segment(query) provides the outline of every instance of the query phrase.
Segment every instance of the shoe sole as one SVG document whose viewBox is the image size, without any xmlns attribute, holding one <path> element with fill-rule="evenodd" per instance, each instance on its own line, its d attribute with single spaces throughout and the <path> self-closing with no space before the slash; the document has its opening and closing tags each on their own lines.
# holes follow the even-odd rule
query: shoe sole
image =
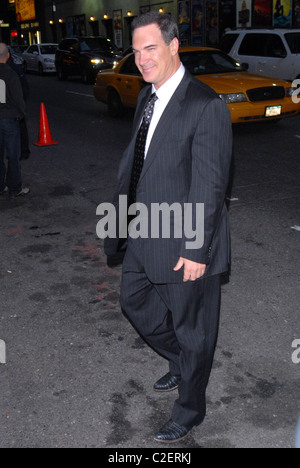
<svg viewBox="0 0 300 468">
<path fill-rule="evenodd" d="M 178 386 L 170 388 L 171 389 L 155 389 L 154 387 L 154 391 L 157 393 L 166 393 L 174 391 L 178 389 L 179 388 L 179 384 Z"/>
<path fill-rule="evenodd" d="M 27 197 L 25 196 L 29 195 L 30 191 L 29 191 L 25 193 L 21 193 L 14 195 L 12 195 L 11 198 L 15 199 Z"/>
<path fill-rule="evenodd" d="M 164 440 L 160 439 L 158 439 L 155 437 L 154 436 L 154 441 L 161 443 L 170 444 L 174 444 L 185 440 L 189 435 L 189 433 L 186 434 L 186 435 L 181 438 L 173 440 L 169 440 L 165 439 Z"/>
</svg>

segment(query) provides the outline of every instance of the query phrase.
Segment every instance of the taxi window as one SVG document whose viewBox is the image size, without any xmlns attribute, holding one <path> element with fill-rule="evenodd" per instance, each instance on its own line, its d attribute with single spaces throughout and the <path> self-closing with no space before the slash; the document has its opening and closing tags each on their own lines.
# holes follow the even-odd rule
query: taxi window
<svg viewBox="0 0 300 468">
<path fill-rule="evenodd" d="M 244 71 L 243 67 L 234 60 L 229 56 L 220 51 L 210 50 L 202 50 L 204 51 L 199 51 L 181 52 L 180 54 L 181 60 L 183 64 L 190 73 L 196 76 L 201 75 L 228 73 L 240 72 Z"/>
<path fill-rule="evenodd" d="M 286 56 L 287 54 L 285 47 L 282 40 L 280 36 L 276 34 L 248 33 L 250 34 L 246 34 L 241 44 L 239 51 L 239 55 L 246 56 L 271 57 L 273 58 Z"/>
<path fill-rule="evenodd" d="M 141 76 L 141 74 L 138 69 L 135 63 L 135 59 L 134 55 L 130 55 L 122 67 L 120 71 L 120 74 L 129 75 Z"/>
<path fill-rule="evenodd" d="M 275 35 L 271 34 L 267 43 L 266 52 L 266 56 L 274 58 L 278 57 L 278 58 L 287 56 L 287 53 L 285 47 L 281 38 L 277 35 Z"/>
<path fill-rule="evenodd" d="M 285 34 L 285 37 L 286 39 L 292 54 L 300 54 L 300 31 L 298 34 L 298 32 L 296 33 L 289 33 Z"/>
<path fill-rule="evenodd" d="M 258 56 L 265 57 L 266 55 L 266 40 L 268 39 L 268 35 L 266 34 L 246 34 L 242 42 L 238 53 L 239 55 L 250 56 Z"/>
<path fill-rule="evenodd" d="M 221 50 L 226 53 L 229 54 L 232 49 L 238 38 L 238 34 L 227 34 L 221 39 L 220 48 Z"/>
</svg>

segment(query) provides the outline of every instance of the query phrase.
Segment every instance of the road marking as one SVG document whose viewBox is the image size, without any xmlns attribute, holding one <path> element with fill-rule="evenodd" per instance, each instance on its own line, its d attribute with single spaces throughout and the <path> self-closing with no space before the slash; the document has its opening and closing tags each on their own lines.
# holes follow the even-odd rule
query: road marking
<svg viewBox="0 0 300 468">
<path fill-rule="evenodd" d="M 300 226 L 294 225 L 296 226 L 292 226 L 291 229 L 298 231 L 300 231 Z"/>
<path fill-rule="evenodd" d="M 69 94 L 73 94 L 77 95 L 82 96 L 93 98 L 94 98 L 94 96 L 89 94 L 82 93 L 71 91 L 67 91 L 69 90 L 65 91 Z"/>
</svg>

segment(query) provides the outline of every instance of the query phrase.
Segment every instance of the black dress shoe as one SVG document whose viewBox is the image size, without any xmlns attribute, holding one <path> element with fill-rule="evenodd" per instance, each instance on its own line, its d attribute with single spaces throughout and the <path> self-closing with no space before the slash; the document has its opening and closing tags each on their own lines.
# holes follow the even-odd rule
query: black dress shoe
<svg viewBox="0 0 300 468">
<path fill-rule="evenodd" d="M 169 420 L 163 427 L 159 432 L 155 435 L 154 440 L 158 442 L 171 443 L 175 443 L 184 440 L 187 436 L 189 432 L 190 431 L 186 428 L 178 424 L 172 420 Z"/>
<path fill-rule="evenodd" d="M 175 376 L 173 376 L 169 373 L 163 377 L 155 383 L 154 388 L 155 392 L 169 392 L 175 390 L 179 387 L 180 379 Z"/>
</svg>

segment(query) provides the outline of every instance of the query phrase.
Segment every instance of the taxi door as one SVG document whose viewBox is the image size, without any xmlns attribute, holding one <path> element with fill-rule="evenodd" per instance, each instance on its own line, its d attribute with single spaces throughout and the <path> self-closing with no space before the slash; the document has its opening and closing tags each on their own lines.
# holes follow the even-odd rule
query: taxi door
<svg viewBox="0 0 300 468">
<path fill-rule="evenodd" d="M 265 56 L 258 59 L 257 68 L 258 73 L 265 76 L 269 76 L 280 79 L 288 79 L 288 73 L 287 60 L 288 54 L 285 46 L 280 36 L 276 34 L 268 34 L 266 42 L 265 52 Z"/>
<path fill-rule="evenodd" d="M 26 55 L 27 69 L 29 70 L 38 71 L 38 60 L 39 50 L 37 45 L 32 45 L 28 50 L 27 54 Z"/>
<path fill-rule="evenodd" d="M 124 107 L 135 107 L 137 103 L 137 99 L 139 94 L 141 90 L 146 84 L 143 79 L 137 67 L 136 67 L 134 55 L 131 55 L 126 61 L 122 67 L 117 78 L 117 85 Z"/>
</svg>

